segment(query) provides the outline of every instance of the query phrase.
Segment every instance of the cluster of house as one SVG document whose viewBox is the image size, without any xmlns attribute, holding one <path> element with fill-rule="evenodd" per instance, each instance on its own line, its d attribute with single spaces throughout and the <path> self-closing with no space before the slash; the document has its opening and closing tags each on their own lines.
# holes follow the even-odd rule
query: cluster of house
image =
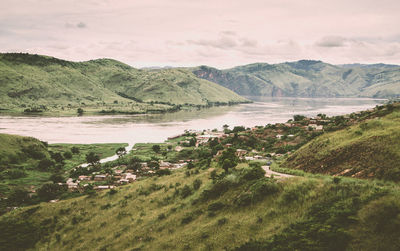
<svg viewBox="0 0 400 251">
<path fill-rule="evenodd" d="M 78 190 L 87 186 L 91 183 L 105 181 L 113 181 L 113 185 L 100 185 L 94 186 L 94 190 L 110 189 L 115 187 L 115 185 L 121 185 L 130 183 L 136 180 L 136 175 L 132 174 L 131 172 L 127 172 L 123 173 L 122 170 L 114 170 L 114 174 L 101 174 L 95 173 L 91 176 L 83 175 L 80 176 L 76 179 L 69 178 L 65 183 L 69 190 Z M 63 183 L 59 183 L 59 185 L 64 185 Z M 80 183 L 84 183 L 84 185 L 80 185 Z"/>
</svg>

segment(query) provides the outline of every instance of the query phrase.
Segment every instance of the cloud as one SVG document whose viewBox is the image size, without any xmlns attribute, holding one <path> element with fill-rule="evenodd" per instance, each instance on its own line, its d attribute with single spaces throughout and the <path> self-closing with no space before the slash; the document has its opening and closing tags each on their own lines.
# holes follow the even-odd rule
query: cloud
<svg viewBox="0 0 400 251">
<path fill-rule="evenodd" d="M 189 44 L 216 48 L 225 50 L 227 49 L 231 49 L 237 46 L 237 43 L 235 39 L 230 37 L 231 36 L 221 36 L 221 37 L 215 40 L 206 40 L 202 39 L 198 40 L 187 40 L 188 45 Z"/>
<path fill-rule="evenodd" d="M 223 35 L 232 36 L 236 36 L 236 32 L 228 30 L 224 31 L 222 31 L 221 34 Z"/>
<path fill-rule="evenodd" d="M 339 36 L 325 36 L 327 37 L 323 37 L 323 38 L 316 42 L 316 45 L 320 47 L 342 47 L 346 46 L 347 39 Z"/>
<path fill-rule="evenodd" d="M 248 47 L 256 47 L 258 46 L 258 42 L 255 40 L 253 40 L 245 38 L 242 38 L 238 40 L 241 42 L 241 46 Z"/>
<path fill-rule="evenodd" d="M 86 23 L 82 22 L 79 22 L 75 24 L 67 22 L 66 24 L 65 22 L 65 27 L 68 28 L 74 28 L 83 29 L 87 27 Z"/>
<path fill-rule="evenodd" d="M 86 24 L 82 22 L 80 22 L 75 26 L 78 28 L 86 28 Z"/>
</svg>

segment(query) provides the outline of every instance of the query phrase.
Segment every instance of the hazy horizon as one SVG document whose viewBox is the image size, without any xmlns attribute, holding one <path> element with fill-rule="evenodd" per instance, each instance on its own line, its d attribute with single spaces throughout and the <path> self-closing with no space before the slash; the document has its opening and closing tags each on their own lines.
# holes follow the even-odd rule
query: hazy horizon
<svg viewBox="0 0 400 251">
<path fill-rule="evenodd" d="M 3 0 L 0 4 L 0 52 L 26 52 L 47 55 L 74 61 L 84 61 L 97 58 L 112 58 L 136 67 L 167 66 L 188 66 L 209 65 L 221 69 L 257 62 L 278 63 L 304 59 L 319 60 L 332 64 L 349 64 L 353 63 L 372 64 L 377 63 L 400 64 L 400 17 L 398 13 L 400 2 L 395 0 L 386 0 L 378 2 L 371 0 L 343 1 L 322 1 L 312 0 L 304 2 L 290 0 L 276 1 L 251 0 L 247 1 L 196 1 L 170 0 L 126 1 L 90 0 L 72 1 L 52 0 Z"/>
</svg>

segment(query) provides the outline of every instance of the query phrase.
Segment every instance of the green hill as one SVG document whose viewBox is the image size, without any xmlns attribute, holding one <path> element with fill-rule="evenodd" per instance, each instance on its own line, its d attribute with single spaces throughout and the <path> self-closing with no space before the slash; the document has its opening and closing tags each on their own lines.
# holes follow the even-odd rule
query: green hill
<svg viewBox="0 0 400 251">
<path fill-rule="evenodd" d="M 333 180 L 328 177 L 294 178 L 278 183 L 265 177 L 261 168 L 241 166 L 227 176 L 218 171 L 219 177 L 210 180 L 210 169 L 178 170 L 169 176 L 148 178 L 123 187 L 86 196 L 53 203 L 42 203 L 38 205 L 14 210 L 0 218 L 0 246 L 5 250 L 24 250 L 29 248 L 35 250 L 234 250 L 374 250 L 378 249 L 397 250 L 400 246 L 399 238 L 400 196 L 398 189 L 393 186 L 352 179 Z"/>
<path fill-rule="evenodd" d="M 44 56 L 25 54 L 9 53 L 0 55 L 0 88 L 1 110 L 6 111 L 48 111 L 75 112 L 79 106 L 86 111 L 115 110 L 136 113 L 142 113 L 154 111 L 169 111 L 178 105 L 199 106 L 245 102 L 246 100 L 229 90 L 211 82 L 197 78 L 190 70 L 180 69 L 169 69 L 153 71 L 136 69 L 117 61 L 109 59 L 102 59 L 83 62 L 72 62 Z"/>
<path fill-rule="evenodd" d="M 271 96 L 302 97 L 361 97 L 390 98 L 400 96 L 400 66 L 379 64 L 371 65 L 363 65 L 359 64 L 347 65 L 332 65 L 320 61 L 306 60 L 301 61 L 277 64 L 258 63 L 235 67 L 230 69 L 220 70 L 206 66 L 202 66 L 192 69 L 195 75 L 201 78 L 209 80 L 219 84 L 241 95 L 254 96 Z"/>
<path fill-rule="evenodd" d="M 283 167 L 299 169 L 309 172 L 363 178 L 375 178 L 396 181 L 400 181 L 400 112 L 397 105 L 393 112 L 385 116 L 372 118 L 360 123 L 335 132 L 326 133 L 308 143 L 291 155 L 287 159 L 282 165 Z"/>
</svg>

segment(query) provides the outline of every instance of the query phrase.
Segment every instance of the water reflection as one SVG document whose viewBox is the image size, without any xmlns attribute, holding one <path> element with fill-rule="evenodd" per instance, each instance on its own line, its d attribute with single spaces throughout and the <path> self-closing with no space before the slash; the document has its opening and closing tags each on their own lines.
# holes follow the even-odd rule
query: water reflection
<svg viewBox="0 0 400 251">
<path fill-rule="evenodd" d="M 283 98 L 250 97 L 255 103 L 228 107 L 216 107 L 208 109 L 184 111 L 168 114 L 113 116 L 51 117 L 16 117 L 6 116 L 0 117 L 0 133 L 16 134 L 35 137 L 50 143 L 91 143 L 124 142 L 132 144 L 136 142 L 161 142 L 169 136 L 181 133 L 186 129 L 193 129 L 198 130 L 220 128 L 225 124 L 232 126 L 241 125 L 248 127 L 259 125 L 265 125 L 269 123 L 285 122 L 296 114 L 300 114 L 308 116 L 314 116 L 321 112 L 330 115 L 346 114 L 356 111 L 367 109 L 384 102 L 384 100 L 362 99 L 329 99 Z"/>
</svg>

